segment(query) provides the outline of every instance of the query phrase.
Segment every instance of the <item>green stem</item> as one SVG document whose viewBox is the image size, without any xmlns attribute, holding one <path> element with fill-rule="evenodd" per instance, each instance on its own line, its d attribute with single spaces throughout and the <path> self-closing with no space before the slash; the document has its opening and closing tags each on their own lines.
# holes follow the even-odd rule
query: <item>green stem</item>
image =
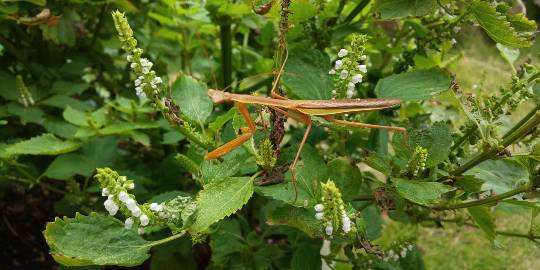
<svg viewBox="0 0 540 270">
<path fill-rule="evenodd" d="M 231 26 L 230 19 L 227 18 L 225 23 L 220 26 L 221 40 L 221 45 L 222 67 L 222 72 L 223 77 L 222 82 L 222 88 L 225 88 L 231 85 L 232 81 L 232 39 Z"/>
<path fill-rule="evenodd" d="M 36 184 L 40 186 L 44 189 L 61 194 L 65 194 L 68 193 L 64 191 L 45 183 L 41 182 L 33 182 L 29 180 L 17 177 L 8 176 L 8 179 L 16 181 L 27 184 L 30 186 L 34 185 Z"/>
<path fill-rule="evenodd" d="M 500 235 L 512 237 L 516 237 L 529 239 L 533 241 L 537 240 L 535 239 L 540 239 L 540 235 L 524 234 L 525 233 L 512 232 L 506 231 L 496 230 L 495 233 Z M 432 221 L 447 222 L 452 223 L 461 224 L 478 229 L 479 229 L 479 227 L 471 223 L 465 222 L 463 220 L 459 219 L 425 219 L 425 221 Z"/>
<path fill-rule="evenodd" d="M 431 207 L 432 209 L 440 211 L 443 210 L 449 210 L 465 208 L 488 204 L 500 201 L 518 194 L 529 191 L 532 188 L 528 185 L 525 185 L 501 194 L 489 197 L 484 199 L 466 202 L 449 205 L 444 205 Z"/>
<path fill-rule="evenodd" d="M 207 150 L 209 150 L 213 148 L 214 147 L 212 143 L 206 142 L 204 142 L 201 140 L 194 134 L 183 126 L 179 126 L 181 125 L 175 127 L 180 132 L 190 141 L 194 143 Z"/>
<path fill-rule="evenodd" d="M 372 1 L 370 0 L 364 0 L 357 4 L 357 5 L 349 14 L 344 20 L 342 24 L 349 24 L 365 7 Z"/>
<path fill-rule="evenodd" d="M 503 136 L 503 140 L 505 138 L 510 134 L 514 132 L 520 127 L 522 126 L 537 113 L 540 109 L 540 104 L 537 104 L 535 108 L 532 110 L 523 118 L 511 129 Z"/>
<path fill-rule="evenodd" d="M 526 135 L 540 124 L 540 112 L 535 107 L 534 113 L 530 113 L 519 123 L 524 123 L 517 128 L 513 128 L 503 136 L 503 141 L 500 146 L 493 146 L 476 155 L 470 160 L 449 174 L 455 176 L 461 175 L 468 170 L 472 168 L 482 162 L 495 156 L 501 149 L 505 148 Z"/>
<path fill-rule="evenodd" d="M 185 235 L 186 233 L 186 231 L 184 230 L 179 233 L 168 237 L 160 240 L 153 241 L 146 245 L 143 246 L 146 247 L 151 247 L 149 248 L 156 246 L 172 241 L 181 237 Z"/>
</svg>

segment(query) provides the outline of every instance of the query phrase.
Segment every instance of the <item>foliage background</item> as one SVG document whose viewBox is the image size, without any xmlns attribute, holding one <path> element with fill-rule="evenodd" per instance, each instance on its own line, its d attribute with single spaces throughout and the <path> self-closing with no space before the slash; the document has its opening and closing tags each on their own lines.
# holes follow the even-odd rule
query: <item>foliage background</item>
<svg viewBox="0 0 540 270">
<path fill-rule="evenodd" d="M 230 90 L 239 93 L 266 92 L 271 81 L 278 33 L 279 8 L 278 4 L 265 16 L 254 14 L 251 2 L 207 1 L 206 5 L 196 2 L 158 1 L 34 1 L 0 2 L 0 186 L 1 240 L 9 245 L 0 252 L 2 260 L 9 269 L 56 269 L 42 234 L 45 224 L 58 216 L 72 217 L 77 213 L 104 212 L 98 183 L 92 180 L 95 168 L 108 166 L 136 181 L 135 193 L 140 201 L 154 201 L 200 190 L 205 176 L 194 174 L 176 158 L 177 153 L 182 153 L 200 165 L 204 151 L 188 141 L 185 136 L 154 111 L 150 103 L 140 103 L 133 88 L 129 70 L 110 16 L 112 10 L 119 9 L 126 12 L 141 48 L 170 87 L 166 91 L 179 105 L 186 118 L 196 130 L 224 142 L 234 138 L 239 119 L 231 113 L 221 132 L 207 124 L 216 122 L 230 107 L 213 108 L 200 89 L 219 88 L 233 84 Z M 266 215 L 280 204 L 268 197 L 292 196 L 281 187 L 255 190 L 257 195 L 233 218 L 222 221 L 212 233 L 212 240 L 194 245 L 186 238 L 155 248 L 150 259 L 140 268 L 165 269 L 179 265 L 190 269 L 210 264 L 214 267 L 300 267 L 307 262 L 317 262 L 321 241 L 287 226 L 270 226 Z M 372 18 L 372 10 L 366 8 L 352 24 L 342 22 L 361 1 L 352 1 L 346 4 L 336 27 L 313 29 L 319 25 L 312 21 L 316 5 L 307 1 L 293 1 L 288 38 L 290 46 L 289 74 L 299 71 L 305 73 L 305 78 L 284 77 L 283 82 L 292 98 L 329 98 L 333 82 L 327 73 L 338 49 L 347 45 L 346 36 L 357 31 L 374 36 L 368 52 L 375 67 L 370 71 L 365 96 L 374 96 L 376 81 L 400 70 L 402 47 L 387 47 L 396 31 L 393 21 L 383 22 Z M 397 234 L 381 245 L 391 247 L 401 234 L 409 241 L 416 241 L 427 268 L 462 269 L 508 268 L 530 269 L 540 266 L 537 247 L 528 240 L 501 239 L 502 247 L 496 248 L 475 229 L 444 224 L 445 229 L 418 226 L 417 238 L 383 215 L 372 204 L 363 211 L 370 234 Z M 491 95 L 502 85 L 509 85 L 513 68 L 527 60 L 538 61 L 537 45 L 522 50 L 519 58 L 513 67 L 504 61 L 492 40 L 477 27 L 467 26 L 453 36 L 458 42 L 442 59 L 459 58 L 446 66 L 464 92 L 475 92 L 479 95 Z M 363 148 L 386 155 L 390 137 L 386 132 L 355 130 L 352 137 L 346 137 L 347 130 L 335 129 L 330 136 L 321 126 L 312 133 L 302 158 L 335 162 L 333 167 L 344 166 L 347 175 L 362 158 L 349 149 Z M 448 92 L 424 102 L 411 102 L 402 110 L 362 116 L 368 121 L 399 121 L 430 114 L 430 124 L 440 120 L 449 121 L 455 131 L 466 119 L 448 101 Z M 500 230 L 527 231 L 529 210 L 504 204 L 494 210 Z M 249 175 L 257 170 L 253 150 L 247 147 L 236 151 L 241 156 L 225 158 L 232 163 L 244 162 L 235 175 Z M 304 128 L 293 125 L 285 140 L 282 160 L 291 159 Z M 531 101 L 521 105 L 510 117 L 504 118 L 502 129 L 507 129 L 536 105 Z M 14 150 L 8 146 L 47 133 L 48 142 Z M 330 1 L 320 17 L 330 23 L 339 8 L 339 1 Z M 35 103 L 27 107 L 19 101 L 21 82 L 28 88 Z M 231 27 L 231 54 L 223 54 L 223 30 Z M 441 66 L 435 57 L 417 61 L 413 65 Z M 299 171 L 305 178 L 318 177 L 305 167 Z M 530 19 L 538 12 L 532 2 L 527 4 Z M 332 150 L 325 152 L 318 142 L 327 140 Z M 156 232 L 151 239 L 164 238 L 166 232 Z M 46 8 L 50 10 L 49 16 L 35 17 Z M 343 138 L 342 143 L 333 144 L 335 138 Z M 257 142 L 268 133 L 258 133 Z M 231 69 L 224 67 L 229 58 Z M 363 171 L 367 179 L 372 175 Z"/>
</svg>

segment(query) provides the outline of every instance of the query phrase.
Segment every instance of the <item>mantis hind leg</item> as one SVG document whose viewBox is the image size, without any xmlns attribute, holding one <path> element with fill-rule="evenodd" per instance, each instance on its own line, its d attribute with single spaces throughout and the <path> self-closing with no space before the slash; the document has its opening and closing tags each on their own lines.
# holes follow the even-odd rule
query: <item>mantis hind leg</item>
<svg viewBox="0 0 540 270">
<path fill-rule="evenodd" d="M 204 158 L 205 160 L 209 160 L 218 158 L 230 152 L 240 146 L 246 141 L 252 137 L 256 130 L 255 124 L 251 118 L 245 104 L 237 102 L 235 102 L 235 105 L 241 114 L 248 124 L 248 128 L 241 128 L 242 135 L 231 141 L 225 144 L 206 154 Z"/>
<path fill-rule="evenodd" d="M 380 125 L 371 124 L 356 122 L 347 121 L 343 120 L 336 119 L 330 116 L 321 116 L 328 121 L 343 125 L 359 127 L 372 128 L 382 129 L 392 131 L 397 131 L 401 132 L 403 136 L 403 141 L 405 145 L 406 142 L 406 129 L 401 127 L 396 127 Z"/>
</svg>

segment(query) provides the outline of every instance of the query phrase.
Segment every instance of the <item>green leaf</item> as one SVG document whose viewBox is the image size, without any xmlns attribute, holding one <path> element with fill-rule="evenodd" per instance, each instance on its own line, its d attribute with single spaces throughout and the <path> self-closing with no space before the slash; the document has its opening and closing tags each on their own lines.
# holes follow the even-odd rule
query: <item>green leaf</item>
<svg viewBox="0 0 540 270">
<path fill-rule="evenodd" d="M 518 33 L 512 26 L 505 16 L 501 14 L 492 6 L 489 3 L 481 1 L 475 1 L 470 4 L 470 9 L 473 15 L 484 30 L 494 41 L 510 47 L 518 48 L 531 47 L 532 42 Z"/>
<path fill-rule="evenodd" d="M 80 143 L 68 140 L 63 141 L 59 139 L 50 133 L 47 133 L 9 146 L 5 149 L 6 155 L 22 155 L 26 154 L 31 155 L 56 155 L 71 152 L 79 148 L 80 147 Z"/>
<path fill-rule="evenodd" d="M 78 95 L 82 93 L 90 87 L 90 85 L 86 83 L 80 83 L 68 81 L 56 81 L 52 86 L 51 90 L 50 91 L 57 94 L 70 96 L 71 95 Z"/>
<path fill-rule="evenodd" d="M 66 121 L 72 124 L 79 126 L 88 127 L 89 125 L 87 119 L 87 117 L 85 113 L 79 110 L 73 109 L 69 104 L 63 112 L 63 116 Z"/>
<path fill-rule="evenodd" d="M 44 113 L 42 109 L 38 107 L 34 106 L 29 107 L 25 107 L 17 103 L 12 102 L 8 104 L 7 109 L 8 113 L 9 113 L 13 115 L 19 116 L 20 120 L 22 124 L 31 123 L 42 124 L 44 120 Z"/>
<path fill-rule="evenodd" d="M 302 241 L 300 245 L 294 248 L 293 254 L 291 260 L 291 270 L 315 270 L 322 269 L 321 264 L 320 245 L 321 247 L 320 241 L 310 241 L 315 243 L 319 245 L 315 245 L 307 241 Z"/>
<path fill-rule="evenodd" d="M 224 114 L 217 117 L 216 118 L 213 122 L 208 125 L 208 127 L 213 133 L 217 133 L 222 127 L 224 125 L 229 121 L 232 120 L 236 112 L 236 108 L 232 108 Z"/>
<path fill-rule="evenodd" d="M 484 180 L 483 190 L 491 190 L 498 194 L 503 193 L 527 183 L 529 180 L 529 174 L 526 168 L 516 161 L 509 159 L 503 159 L 501 160 L 487 160 L 466 172 L 465 175 L 471 175 L 479 179 Z"/>
<path fill-rule="evenodd" d="M 298 204 L 312 206 L 316 204 L 320 198 L 319 193 L 319 183 L 328 180 L 328 174 L 326 165 L 323 159 L 313 147 L 307 144 L 306 144 L 301 154 L 302 161 L 303 165 L 298 165 L 296 169 L 296 176 L 298 195 L 295 203 L 295 188 L 291 180 L 290 172 L 286 173 L 287 178 L 285 183 L 276 184 L 267 186 L 257 186 L 255 190 L 265 196 L 291 204 Z"/>
<path fill-rule="evenodd" d="M 471 207 L 467 209 L 473 220 L 484 233 L 487 238 L 492 242 L 496 241 L 495 240 L 496 234 L 493 219 L 488 208 L 484 206 L 474 206 L 476 207 Z"/>
<path fill-rule="evenodd" d="M 375 88 L 376 95 L 380 98 L 392 98 L 399 99 L 403 101 L 419 101 L 428 99 L 440 93 L 449 89 L 451 83 L 451 79 L 446 72 L 438 69 L 431 69 L 429 70 L 418 70 L 389 76 L 383 79 L 379 80 Z"/>
<path fill-rule="evenodd" d="M 509 65 L 513 68 L 514 68 L 514 64 L 517 59 L 518 59 L 520 54 L 520 50 L 515 48 L 511 48 L 503 45 L 497 42 L 496 46 L 499 51 L 501 55 Z"/>
<path fill-rule="evenodd" d="M 456 189 L 452 187 L 438 182 L 424 182 L 397 178 L 393 178 L 392 181 L 396 190 L 400 196 L 414 203 L 421 205 L 428 206 L 433 204 L 445 193 L 446 193 Z"/>
<path fill-rule="evenodd" d="M 295 207 L 288 205 L 283 205 L 272 210 L 267 213 L 267 223 L 270 225 L 287 225 L 298 229 L 306 233 L 310 237 L 314 237 L 322 233 L 322 226 L 321 222 L 315 219 L 315 211 L 311 209 L 301 208 Z"/>
<path fill-rule="evenodd" d="M 291 53 L 283 77 L 283 82 L 287 88 L 289 90 L 296 96 L 302 99 L 330 99 L 333 85 L 333 80 L 328 74 L 328 72 L 331 68 L 329 59 L 327 55 L 319 51 L 304 51 L 306 50 L 296 53 Z"/>
<path fill-rule="evenodd" d="M 171 96 L 180 107 L 182 112 L 187 118 L 200 124 L 204 124 L 212 112 L 213 104 L 207 94 L 207 87 L 203 84 L 189 76 L 185 75 L 179 78 L 173 83 Z"/>
<path fill-rule="evenodd" d="M 237 220 L 233 219 L 222 220 L 222 221 L 218 223 L 218 227 L 215 233 L 211 234 L 210 241 L 210 246 L 212 250 L 212 262 L 218 265 L 221 265 L 230 260 L 233 253 L 242 252 L 245 247 L 241 230 L 240 225 Z"/>
<path fill-rule="evenodd" d="M 433 13 L 438 9 L 437 0 L 377 0 L 374 9 L 374 13 L 379 13 L 383 19 L 395 19 L 410 16 L 424 16 Z"/>
<path fill-rule="evenodd" d="M 175 144 L 180 141 L 184 139 L 185 137 L 182 133 L 176 130 L 171 130 L 163 134 L 162 144 Z"/>
<path fill-rule="evenodd" d="M 212 224 L 234 213 L 242 207 L 251 197 L 253 193 L 253 180 L 249 177 L 230 177 L 222 179 L 221 181 L 214 181 L 207 185 L 205 185 L 203 190 L 198 193 L 196 201 L 197 205 L 197 212 L 194 224 L 191 225 L 190 229 L 194 232 L 203 232 Z"/>
<path fill-rule="evenodd" d="M 419 129 L 414 129 L 410 131 L 407 138 L 408 142 L 407 143 L 409 147 L 405 148 L 403 147 L 402 138 L 402 134 L 398 133 L 393 137 L 393 143 L 397 153 L 404 154 L 409 158 L 412 154 L 413 148 L 418 145 L 428 150 L 428 156 L 426 162 L 426 167 L 432 167 L 436 166 L 447 159 L 449 155 L 452 142 L 452 138 L 450 128 L 446 122 L 437 122 L 430 127 Z"/>
<path fill-rule="evenodd" d="M 55 95 L 42 101 L 39 103 L 41 104 L 50 106 L 63 109 L 67 107 L 71 107 L 77 110 L 83 111 L 87 111 L 92 109 L 92 106 L 89 105 L 79 100 L 68 96 L 62 95 Z"/>
<path fill-rule="evenodd" d="M 149 256 L 150 247 L 148 242 L 141 238 L 135 230 L 128 230 L 124 228 L 124 223 L 110 216 L 104 216 L 96 213 L 92 213 L 88 216 L 77 213 L 75 218 L 70 218 L 64 217 L 64 219 L 56 218 L 54 222 L 48 222 L 44 234 L 46 241 L 50 248 L 50 253 L 57 263 L 67 266 L 102 265 L 135 266 L 142 264 Z"/>
<path fill-rule="evenodd" d="M 204 160 L 201 165 L 201 169 L 202 177 L 200 181 L 203 185 L 207 184 L 214 180 L 218 179 L 222 179 L 227 177 L 234 176 L 240 169 L 244 164 L 246 162 L 244 161 L 250 157 L 246 155 L 235 155 L 235 156 L 226 160 L 222 162 L 217 161 L 213 160 Z"/>
<path fill-rule="evenodd" d="M 155 122 L 140 122 L 136 123 L 130 122 L 121 122 L 119 123 L 113 123 L 99 130 L 99 133 L 103 135 L 122 134 L 124 134 L 134 130 L 141 129 L 148 129 L 157 128 L 159 127 L 159 123 Z"/>
<path fill-rule="evenodd" d="M 329 178 L 333 180 L 337 186 L 341 191 L 344 200 L 349 201 L 353 199 L 359 193 L 360 187 L 363 181 L 362 176 L 358 168 L 351 165 L 349 160 L 345 158 L 336 158 L 328 163 Z"/>
</svg>

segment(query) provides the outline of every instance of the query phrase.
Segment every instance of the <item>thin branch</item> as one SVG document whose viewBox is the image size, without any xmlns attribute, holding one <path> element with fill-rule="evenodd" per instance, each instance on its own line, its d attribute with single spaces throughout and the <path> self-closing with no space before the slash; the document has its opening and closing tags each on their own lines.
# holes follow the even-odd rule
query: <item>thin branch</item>
<svg viewBox="0 0 540 270">
<path fill-rule="evenodd" d="M 433 206 L 432 209 L 439 211 L 445 210 L 449 210 L 465 208 L 482 205 L 494 203 L 502 200 L 531 190 L 531 185 L 524 185 L 517 188 L 500 194 L 483 199 L 478 200 L 459 203 L 448 205 Z"/>
</svg>

